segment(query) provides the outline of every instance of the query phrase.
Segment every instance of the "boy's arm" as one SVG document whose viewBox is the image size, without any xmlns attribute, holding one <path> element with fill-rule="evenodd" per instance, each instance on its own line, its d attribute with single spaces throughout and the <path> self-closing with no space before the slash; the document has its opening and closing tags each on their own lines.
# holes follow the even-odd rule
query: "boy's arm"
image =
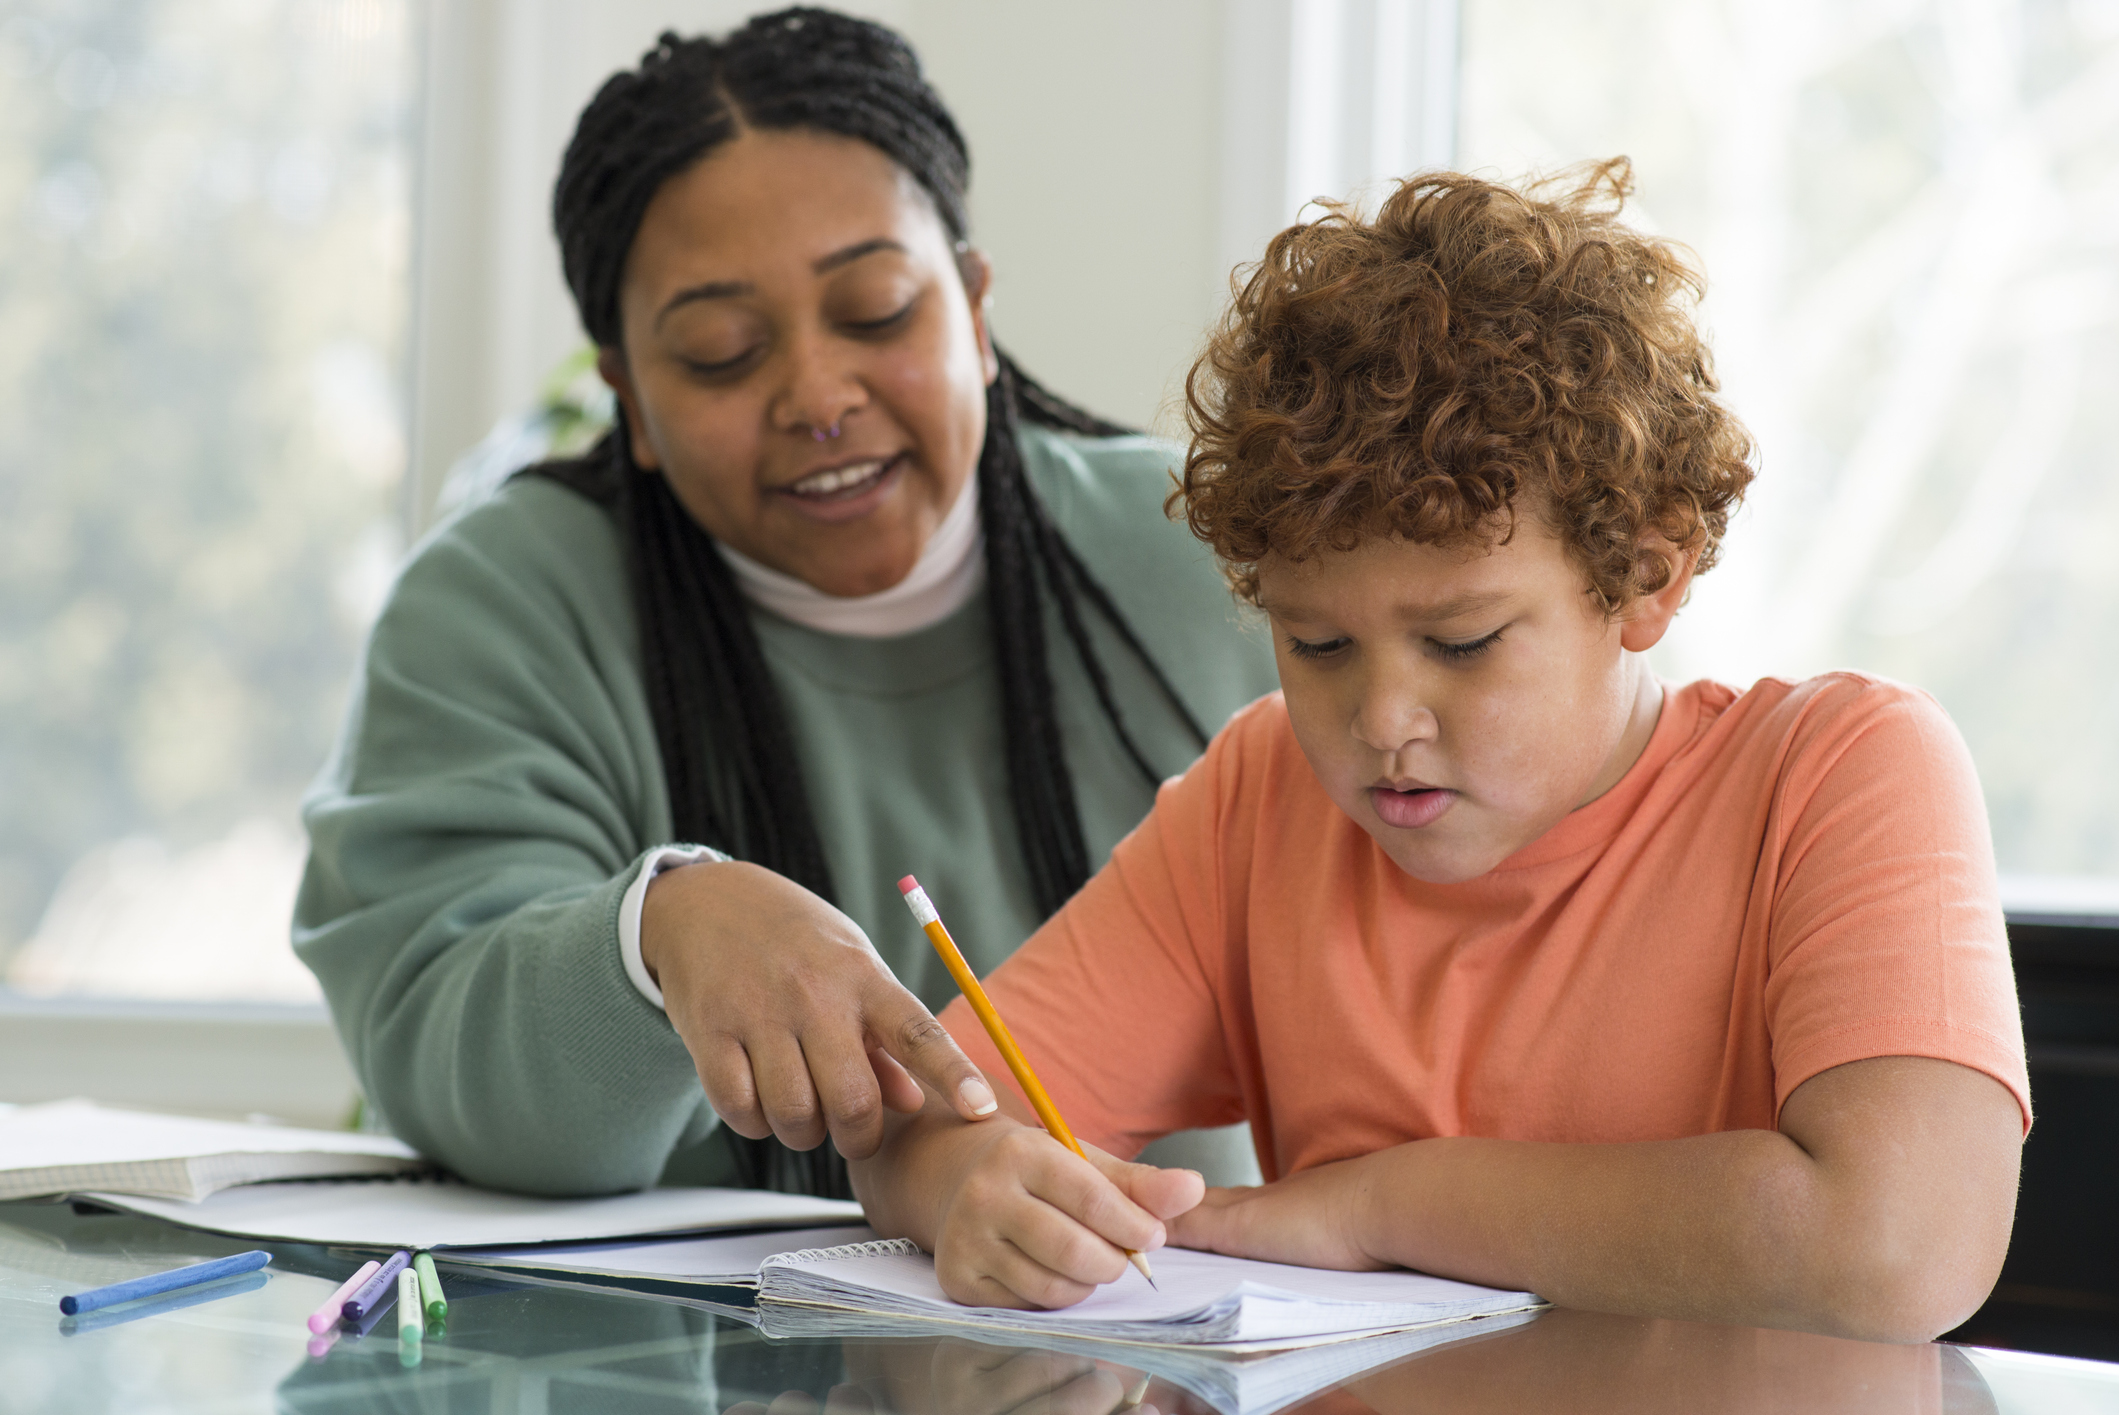
<svg viewBox="0 0 2119 1415">
<path fill-rule="evenodd" d="M 1924 1341 L 1966 1319 L 1992 1290 L 2012 1227 L 2023 1114 L 2008 1088 L 1970 1067 L 1924 1057 L 1882 1057 L 1833 1067 L 1800 1086 L 1784 1105 L 1779 1131 L 1734 1131 L 1669 1141 L 1610 1144 L 1547 1144 L 1465 1138 L 1418 1141 L 1301 1173 L 1257 1189 L 1217 1190 L 1170 1226 L 1170 1241 L 1185 1246 L 1280 1261 L 1348 1268 L 1405 1267 L 1506 1288 L 1530 1289 L 1561 1305 L 1616 1312 L 1802 1329 L 1876 1340 Z"/>
</svg>

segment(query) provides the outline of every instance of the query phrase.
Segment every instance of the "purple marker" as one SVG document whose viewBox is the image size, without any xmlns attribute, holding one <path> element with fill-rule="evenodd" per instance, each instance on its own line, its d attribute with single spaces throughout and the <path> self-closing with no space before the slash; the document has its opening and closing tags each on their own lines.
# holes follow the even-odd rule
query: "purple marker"
<svg viewBox="0 0 2119 1415">
<path fill-rule="evenodd" d="M 344 1321 L 357 1325 L 392 1292 L 397 1275 L 410 1264 L 411 1256 L 409 1250 L 399 1250 L 384 1262 L 381 1267 L 344 1302 L 342 1312 Z"/>
</svg>

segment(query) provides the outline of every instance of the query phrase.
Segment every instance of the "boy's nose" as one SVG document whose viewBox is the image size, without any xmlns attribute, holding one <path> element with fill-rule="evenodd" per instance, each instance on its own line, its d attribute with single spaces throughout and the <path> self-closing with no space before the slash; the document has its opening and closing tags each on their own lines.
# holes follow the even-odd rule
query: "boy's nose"
<svg viewBox="0 0 2119 1415">
<path fill-rule="evenodd" d="M 1361 744 L 1388 756 L 1415 744 L 1432 741 L 1439 735 L 1439 722 L 1415 683 L 1395 676 L 1377 678 L 1365 686 L 1352 723 L 1353 735 Z"/>
</svg>

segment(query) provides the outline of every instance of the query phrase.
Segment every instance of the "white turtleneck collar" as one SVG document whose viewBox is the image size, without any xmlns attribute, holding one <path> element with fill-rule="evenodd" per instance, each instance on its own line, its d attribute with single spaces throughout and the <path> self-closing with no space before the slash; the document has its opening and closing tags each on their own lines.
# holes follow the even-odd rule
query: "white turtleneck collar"
<svg viewBox="0 0 2119 1415">
<path fill-rule="evenodd" d="M 842 597 L 829 595 L 799 579 L 767 567 L 716 541 L 716 546 L 732 570 L 742 594 L 754 604 L 819 632 L 867 638 L 896 637 L 930 627 L 955 613 L 983 586 L 985 571 L 976 474 L 968 480 L 905 579 L 886 590 L 864 596 Z"/>
</svg>

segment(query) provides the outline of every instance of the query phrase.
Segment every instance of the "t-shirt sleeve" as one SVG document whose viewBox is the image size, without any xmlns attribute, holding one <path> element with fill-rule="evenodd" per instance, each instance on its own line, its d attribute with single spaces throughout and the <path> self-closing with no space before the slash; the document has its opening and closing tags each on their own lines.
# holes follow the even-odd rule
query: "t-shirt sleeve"
<svg viewBox="0 0 2119 1415">
<path fill-rule="evenodd" d="M 2031 1111 L 2023 1037 L 1984 806 L 1970 754 L 1948 717 L 1927 694 L 1894 685 L 1848 679 L 1821 693 L 1797 730 L 1776 810 L 1781 864 L 1775 895 L 1766 1006 L 1772 1038 L 1776 1114 L 1797 1086 L 1833 1066 L 1878 1056 L 1922 1056 L 1955 1062 L 1991 1076 L 2014 1094 L 2029 1125 Z"/>
<path fill-rule="evenodd" d="M 1163 784 L 1151 814 L 1115 848 L 1110 862 L 986 981 L 987 991 L 1049 1095 L 1078 1137 L 1128 1159 L 1155 1138 L 1175 1131 L 1236 1123 L 1246 1115 L 1225 1035 L 1220 965 L 1226 951 L 1220 871 L 1226 786 L 1249 714 L 1241 714 L 1186 774 Z M 997 1080 L 1007 1077 L 1006 1066 L 961 998 L 940 1018 L 971 1059 Z"/>
</svg>

